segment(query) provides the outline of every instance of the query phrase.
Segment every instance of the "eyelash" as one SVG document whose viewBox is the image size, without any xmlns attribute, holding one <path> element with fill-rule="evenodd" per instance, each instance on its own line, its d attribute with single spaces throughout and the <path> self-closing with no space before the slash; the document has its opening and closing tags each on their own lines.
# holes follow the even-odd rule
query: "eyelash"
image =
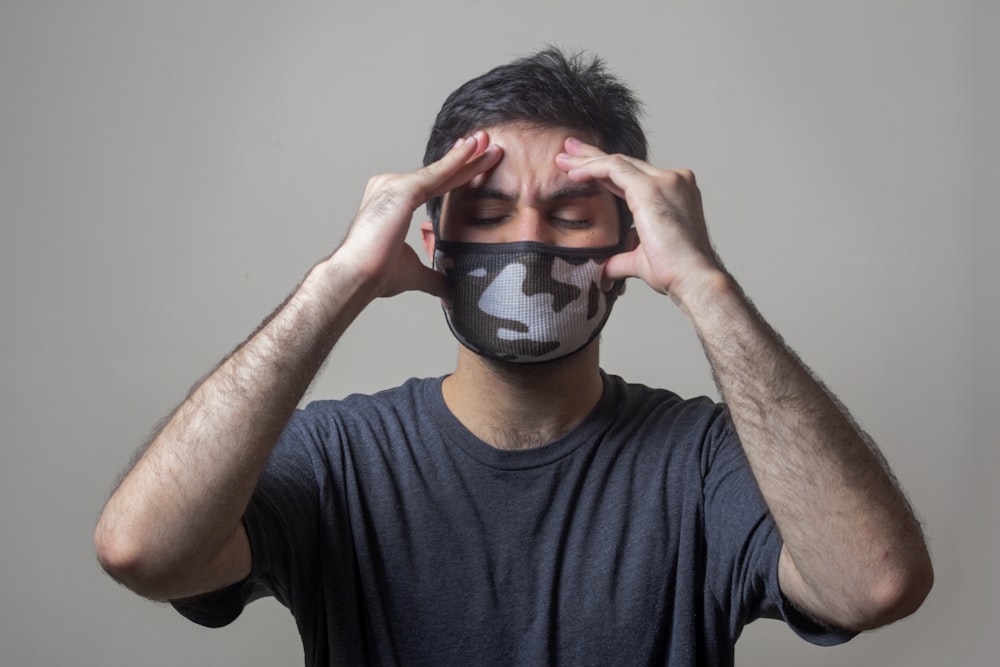
<svg viewBox="0 0 1000 667">
<path fill-rule="evenodd" d="M 501 216 L 486 218 L 476 217 L 474 216 L 470 218 L 473 225 L 479 226 L 488 226 L 496 224 L 504 220 L 506 216 Z"/>
<path fill-rule="evenodd" d="M 571 219 L 555 217 L 551 219 L 558 223 L 574 228 L 582 228 L 587 226 L 589 222 L 587 219 Z M 474 225 L 481 226 L 488 226 L 497 224 L 503 221 L 508 216 L 498 216 L 488 218 L 472 217 L 471 221 Z"/>
</svg>

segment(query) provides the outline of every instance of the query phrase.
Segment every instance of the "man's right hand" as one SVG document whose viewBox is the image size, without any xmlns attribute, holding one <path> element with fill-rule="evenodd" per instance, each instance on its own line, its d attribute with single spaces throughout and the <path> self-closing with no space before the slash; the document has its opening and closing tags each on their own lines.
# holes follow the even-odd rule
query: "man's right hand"
<svg viewBox="0 0 1000 667">
<path fill-rule="evenodd" d="M 443 195 L 493 167 L 499 162 L 502 152 L 499 146 L 489 144 L 489 138 L 483 130 L 471 136 L 460 140 L 440 160 L 408 174 L 388 174 L 376 176 L 369 180 L 361 205 L 344 241 L 335 254 L 338 263 L 351 266 L 358 276 L 374 290 L 375 296 L 392 296 L 405 291 L 418 290 L 443 298 L 447 296 L 444 276 L 423 264 L 414 250 L 404 242 L 414 211 L 428 200 Z"/>
<path fill-rule="evenodd" d="M 139 593 L 157 599 L 177 599 L 211 591 L 241 580 L 251 572 L 251 550 L 241 521 L 264 466 L 291 415 L 340 335 L 372 298 L 415 289 L 446 297 L 444 277 L 422 263 L 404 240 L 415 209 L 429 199 L 446 193 L 494 166 L 500 160 L 500 147 L 490 147 L 486 133 L 479 132 L 458 142 L 441 160 L 408 174 L 379 176 L 371 179 L 357 215 L 342 245 L 330 257 L 316 265 L 284 305 L 190 394 L 140 456 L 107 503 L 95 532 L 95 544 L 99 559 L 110 574 Z"/>
</svg>

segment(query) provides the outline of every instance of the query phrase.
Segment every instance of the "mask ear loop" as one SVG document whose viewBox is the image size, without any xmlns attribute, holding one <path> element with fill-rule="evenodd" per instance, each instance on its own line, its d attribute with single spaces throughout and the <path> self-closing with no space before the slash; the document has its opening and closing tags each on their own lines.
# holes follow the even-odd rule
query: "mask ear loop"
<svg viewBox="0 0 1000 667">
<path fill-rule="evenodd" d="M 618 254 L 622 254 L 634 251 L 638 247 L 640 242 L 634 224 L 632 224 L 625 230 L 619 245 L 621 249 Z M 625 294 L 627 282 L 626 277 L 613 282 L 607 293 L 616 292 L 615 299 Z"/>
</svg>

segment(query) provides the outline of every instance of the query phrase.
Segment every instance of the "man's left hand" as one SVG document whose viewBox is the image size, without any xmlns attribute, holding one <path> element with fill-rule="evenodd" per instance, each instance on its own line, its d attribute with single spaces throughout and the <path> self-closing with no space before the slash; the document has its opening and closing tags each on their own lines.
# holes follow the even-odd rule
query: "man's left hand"
<svg viewBox="0 0 1000 667">
<path fill-rule="evenodd" d="M 632 276 L 640 278 L 656 291 L 670 295 L 681 304 L 685 301 L 685 294 L 695 290 L 707 280 L 716 280 L 723 272 L 711 244 L 704 218 L 701 195 L 693 173 L 687 169 L 667 170 L 657 168 L 642 160 L 619 154 L 608 154 L 596 147 L 570 137 L 564 144 L 565 152 L 556 156 L 556 163 L 575 182 L 595 181 L 626 202 L 633 215 L 635 228 L 629 243 L 630 250 L 611 258 L 605 267 L 605 284 Z"/>
</svg>

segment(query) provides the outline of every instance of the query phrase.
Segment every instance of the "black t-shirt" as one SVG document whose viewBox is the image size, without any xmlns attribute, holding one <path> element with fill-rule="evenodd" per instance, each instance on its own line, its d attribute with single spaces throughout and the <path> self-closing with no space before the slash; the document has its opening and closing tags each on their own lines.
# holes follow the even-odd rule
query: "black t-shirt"
<svg viewBox="0 0 1000 667">
<path fill-rule="evenodd" d="M 293 417 L 276 447 L 244 518 L 253 554 L 253 572 L 245 582 L 176 606 L 188 618 L 211 627 L 227 624 L 253 599 L 271 594 L 292 611 L 303 640 L 306 664 L 495 665 L 732 665 L 733 646 L 745 624 L 759 617 L 783 618 L 802 636 L 818 645 L 845 642 L 852 634 L 821 627 L 796 612 L 780 593 L 776 569 L 782 541 L 760 494 L 724 408 L 705 398 L 684 401 L 673 394 L 606 376 L 604 394 L 594 411 L 570 434 L 546 446 L 524 451 L 498 451 L 465 429 L 443 403 L 440 379 L 414 380 L 375 395 L 312 403 Z"/>
</svg>

